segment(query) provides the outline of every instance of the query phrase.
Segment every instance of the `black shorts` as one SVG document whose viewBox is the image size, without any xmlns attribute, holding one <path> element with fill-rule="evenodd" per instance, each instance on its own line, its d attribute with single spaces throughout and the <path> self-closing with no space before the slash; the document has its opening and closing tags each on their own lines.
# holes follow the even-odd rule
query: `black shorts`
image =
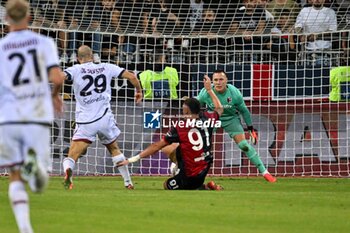
<svg viewBox="0 0 350 233">
<path fill-rule="evenodd" d="M 205 180 L 205 179 L 210 167 L 210 165 L 208 165 L 208 167 L 200 172 L 197 176 L 189 177 L 185 175 L 184 169 L 181 169 L 179 173 L 173 177 L 169 178 L 166 182 L 166 185 L 167 189 L 172 190 L 193 190 L 201 188 Z"/>
</svg>

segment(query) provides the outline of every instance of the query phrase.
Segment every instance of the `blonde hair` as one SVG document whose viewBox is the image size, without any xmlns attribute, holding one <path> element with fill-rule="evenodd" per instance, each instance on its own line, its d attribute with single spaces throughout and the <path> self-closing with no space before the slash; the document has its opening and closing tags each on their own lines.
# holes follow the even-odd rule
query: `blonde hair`
<svg viewBox="0 0 350 233">
<path fill-rule="evenodd" d="M 12 22 L 13 23 L 18 23 L 20 22 L 28 16 L 29 16 L 30 12 L 30 6 L 28 1 L 24 0 L 9 0 L 6 4 L 6 13 Z"/>
</svg>

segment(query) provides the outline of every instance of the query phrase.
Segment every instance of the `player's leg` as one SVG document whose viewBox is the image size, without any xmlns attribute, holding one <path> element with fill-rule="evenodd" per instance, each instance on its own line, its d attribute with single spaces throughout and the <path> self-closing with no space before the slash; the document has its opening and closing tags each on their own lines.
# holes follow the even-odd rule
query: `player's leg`
<svg viewBox="0 0 350 233">
<path fill-rule="evenodd" d="M 169 169 L 170 169 L 170 172 L 174 177 L 179 171 L 177 163 L 176 154 L 176 150 L 179 145 L 179 143 L 173 143 L 165 147 L 161 150 L 170 160 L 172 162 Z"/>
<path fill-rule="evenodd" d="M 24 156 L 21 149 L 22 145 L 21 138 L 20 132 L 21 132 L 20 128 L 24 126 L 4 125 L 0 127 L 0 144 L 2 149 L 0 155 L 0 167 L 8 167 L 9 171 L 9 184 L 8 195 L 11 206 L 13 212 L 20 232 L 26 232 L 33 233 L 32 227 L 30 221 L 29 212 L 29 198 L 25 188 L 25 182 L 21 178 L 20 169 L 24 160 Z"/>
<path fill-rule="evenodd" d="M 268 182 L 272 182 L 272 183 L 276 181 L 276 178 L 271 175 L 266 168 L 261 160 L 259 155 L 255 149 L 252 145 L 248 143 L 245 137 L 245 134 L 238 134 L 233 137 L 233 138 L 236 143 L 240 149 L 244 152 L 252 163 L 256 166 L 259 171 L 264 177 Z"/>
<path fill-rule="evenodd" d="M 26 193 L 25 184 L 21 178 L 21 173 L 18 167 L 13 167 L 9 177 L 10 179 L 8 194 L 13 212 L 17 223 L 18 228 L 20 233 L 33 233 L 33 231 L 30 220 L 29 197 L 27 191 Z"/>
<path fill-rule="evenodd" d="M 117 143 L 117 139 L 120 134 L 120 129 L 117 127 L 116 122 L 113 115 L 112 114 L 108 114 L 103 118 L 101 119 L 102 121 L 99 128 L 98 135 L 101 141 L 101 143 L 105 145 L 110 153 L 112 157 L 112 159 L 114 166 L 116 166 L 118 162 L 124 161 L 126 159 L 124 155 L 121 151 Z M 117 167 L 124 180 L 124 186 L 129 189 L 133 189 L 134 188 L 127 165 L 123 166 Z"/>
<path fill-rule="evenodd" d="M 121 151 L 116 141 L 113 142 L 105 145 L 110 153 L 112 157 L 112 160 L 115 167 L 117 163 L 118 163 L 125 160 L 126 159 L 124 155 Z M 123 166 L 119 166 L 118 169 L 123 178 L 124 182 L 124 186 L 128 189 L 132 189 L 134 188 L 129 171 L 127 165 Z"/>
<path fill-rule="evenodd" d="M 161 151 L 166 154 L 166 155 L 171 161 L 175 163 L 177 162 L 176 157 L 176 150 L 179 145 L 179 143 L 173 143 L 163 148 L 162 149 Z"/>
<path fill-rule="evenodd" d="M 98 126 L 94 123 L 90 124 L 76 124 L 74 133 L 71 142 L 68 154 L 68 157 L 63 160 L 63 170 L 65 174 L 63 184 L 66 189 L 73 189 L 73 182 L 72 178 L 75 165 L 79 157 L 85 154 L 90 144 L 96 140 L 96 135 L 97 131 L 96 129 Z"/>
<path fill-rule="evenodd" d="M 23 141 L 22 147 L 23 147 L 22 151 L 24 152 L 24 163 L 21 170 L 22 179 L 28 182 L 30 189 L 34 192 L 42 192 L 46 187 L 48 183 L 49 178 L 48 171 L 51 170 L 51 153 L 50 146 L 51 142 L 50 137 L 50 130 L 49 126 L 35 125 L 31 125 L 22 129 Z"/>
<path fill-rule="evenodd" d="M 185 175 L 181 170 L 179 173 L 172 177 L 166 180 L 163 184 L 164 189 L 167 190 L 182 190 L 186 189 L 186 187 L 184 183 L 185 179 L 186 179 Z"/>
<path fill-rule="evenodd" d="M 264 177 L 266 179 L 272 177 L 273 179 L 267 181 L 272 182 L 276 182 L 275 178 L 270 175 L 260 158 L 260 157 L 254 147 L 246 141 L 244 130 L 240 121 L 240 119 L 236 118 L 232 119 L 228 122 L 223 123 L 223 127 L 224 129 L 235 142 L 237 144 L 241 151 L 245 153 L 248 158 L 256 167 L 259 171 Z"/>
<path fill-rule="evenodd" d="M 72 140 L 70 146 L 68 154 L 68 157 L 64 158 L 63 161 L 63 169 L 65 173 L 63 184 L 66 189 L 72 189 L 73 187 L 73 173 L 75 166 L 76 163 L 79 157 L 84 154 L 87 150 L 91 143 L 90 141 L 82 140 Z"/>
</svg>

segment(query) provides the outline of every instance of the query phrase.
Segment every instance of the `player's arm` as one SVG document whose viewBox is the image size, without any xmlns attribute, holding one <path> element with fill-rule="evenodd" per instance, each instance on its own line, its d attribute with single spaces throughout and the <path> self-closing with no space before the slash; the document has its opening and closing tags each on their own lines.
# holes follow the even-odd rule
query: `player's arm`
<svg viewBox="0 0 350 233">
<path fill-rule="evenodd" d="M 250 139 L 251 143 L 255 145 L 256 144 L 258 140 L 258 136 L 256 131 L 253 126 L 252 123 L 251 115 L 246 105 L 240 92 L 239 92 L 236 99 L 237 101 L 236 106 L 237 104 L 238 111 L 241 113 L 244 120 L 246 124 L 250 134 Z"/>
<path fill-rule="evenodd" d="M 64 82 L 64 76 L 62 75 L 62 71 L 60 67 L 59 66 L 59 60 L 57 50 L 57 48 L 53 40 L 54 39 L 47 39 L 47 38 L 42 40 L 44 46 L 41 47 L 43 50 L 46 67 L 48 73 L 48 77 L 49 81 L 53 84 L 51 92 L 54 110 L 58 113 L 64 112 L 63 111 L 63 102 L 60 94 L 62 86 Z"/>
<path fill-rule="evenodd" d="M 137 103 L 140 103 L 142 99 L 142 90 L 141 85 L 139 81 L 136 76 L 132 73 L 126 70 L 122 73 L 122 78 L 129 80 L 136 89 L 135 98 Z"/>
<path fill-rule="evenodd" d="M 136 162 L 143 158 L 148 157 L 152 155 L 160 150 L 166 146 L 170 144 L 169 143 L 163 139 L 159 141 L 154 143 L 147 147 L 147 148 L 137 155 L 123 161 L 118 163 L 117 165 L 120 166 L 127 165 L 127 164 Z"/>
<path fill-rule="evenodd" d="M 206 76 L 205 74 L 204 78 L 203 83 L 204 81 L 204 87 L 209 95 L 212 101 L 213 101 L 214 107 L 214 111 L 216 111 L 217 112 L 219 116 L 221 116 L 224 110 L 222 105 L 220 101 L 212 89 L 211 81 L 207 74 Z"/>
<path fill-rule="evenodd" d="M 205 87 L 204 88 L 203 87 L 199 93 L 195 98 L 200 102 L 201 106 L 204 106 L 206 103 L 207 97 L 208 95 L 206 90 Z"/>
<path fill-rule="evenodd" d="M 54 109 L 57 113 L 62 113 L 63 111 L 63 102 L 61 97 L 60 94 L 64 81 L 64 77 L 60 68 L 56 66 L 49 69 L 49 79 L 52 83 L 53 84 L 52 91 L 52 98 Z"/>
<path fill-rule="evenodd" d="M 153 154 L 170 144 L 175 142 L 179 142 L 179 137 L 176 129 L 175 128 L 171 128 L 163 138 L 163 139 L 159 141 L 152 144 L 139 154 L 121 162 L 116 165 L 120 166 L 127 165 L 127 164 L 135 162 L 141 159 L 149 156 Z"/>
</svg>

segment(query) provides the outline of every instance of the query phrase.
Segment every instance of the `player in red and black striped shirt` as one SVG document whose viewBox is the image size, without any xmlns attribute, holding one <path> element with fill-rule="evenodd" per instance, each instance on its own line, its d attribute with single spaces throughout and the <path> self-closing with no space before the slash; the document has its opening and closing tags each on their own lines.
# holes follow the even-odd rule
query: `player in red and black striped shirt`
<svg viewBox="0 0 350 233">
<path fill-rule="evenodd" d="M 176 148 L 176 157 L 180 172 L 174 176 L 165 181 L 164 188 L 172 190 L 181 189 L 199 189 L 205 187 L 204 182 L 206 176 L 212 163 L 213 159 L 212 152 L 211 153 L 212 144 L 211 140 L 214 127 L 217 125 L 219 118 L 223 111 L 223 108 L 219 100 L 212 90 L 210 78 L 205 75 L 204 85 L 213 101 L 214 107 L 214 112 L 200 112 L 200 104 L 198 100 L 194 98 L 190 98 L 184 101 L 183 106 L 183 113 L 184 117 L 183 124 L 178 124 L 169 131 L 167 133 L 162 140 L 152 144 L 139 154 L 128 159 L 120 163 L 120 165 L 125 165 L 129 163 L 135 162 L 142 158 L 150 156 L 165 147 L 175 142 L 176 144 L 171 146 L 171 150 L 166 150 L 170 152 Z M 209 187 L 215 189 L 220 187 L 210 182 Z"/>
</svg>

